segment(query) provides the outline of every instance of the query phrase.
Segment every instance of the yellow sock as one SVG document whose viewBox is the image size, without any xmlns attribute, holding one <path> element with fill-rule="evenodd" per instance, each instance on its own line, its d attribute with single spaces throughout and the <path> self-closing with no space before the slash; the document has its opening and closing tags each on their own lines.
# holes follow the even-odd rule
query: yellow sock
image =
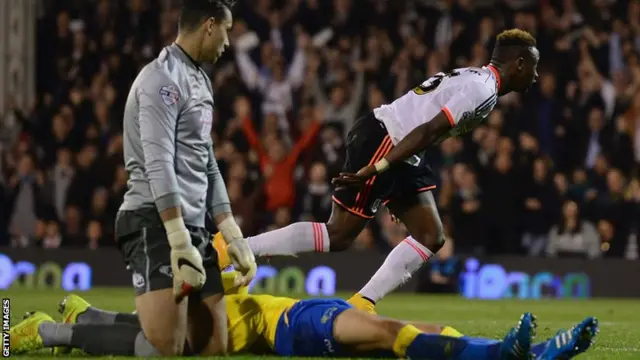
<svg viewBox="0 0 640 360">
<path fill-rule="evenodd" d="M 418 335 L 423 334 L 419 329 L 412 325 L 405 325 L 399 332 L 397 337 L 393 345 L 393 350 L 396 355 L 400 357 L 406 357 L 406 350 Z"/>
<path fill-rule="evenodd" d="M 440 335 L 452 337 L 456 338 L 460 338 L 464 336 L 464 335 L 457 330 L 451 327 L 447 326 L 445 327 L 444 327 L 440 334 Z"/>
<path fill-rule="evenodd" d="M 220 232 L 219 232 L 214 235 L 212 242 L 213 246 L 217 252 L 218 256 L 218 263 L 221 270 L 224 270 L 231 266 L 231 261 L 227 250 L 227 246 L 226 242 L 224 238 Z"/>
</svg>

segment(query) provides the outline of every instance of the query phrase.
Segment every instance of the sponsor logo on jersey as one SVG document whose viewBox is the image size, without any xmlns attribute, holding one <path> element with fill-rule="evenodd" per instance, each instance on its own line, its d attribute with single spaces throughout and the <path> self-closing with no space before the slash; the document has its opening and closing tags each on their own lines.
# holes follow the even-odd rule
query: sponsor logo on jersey
<svg viewBox="0 0 640 360">
<path fill-rule="evenodd" d="M 145 280 L 143 276 L 141 274 L 133 272 L 132 279 L 133 286 L 137 288 L 141 288 L 145 286 Z"/>
<path fill-rule="evenodd" d="M 179 99 L 179 92 L 176 86 L 172 85 L 165 85 L 160 88 L 159 93 L 161 97 L 163 102 L 167 105 L 170 106 L 177 103 Z"/>
<path fill-rule="evenodd" d="M 323 355 L 329 355 L 334 353 L 335 351 L 332 344 L 331 340 L 325 338 L 324 341 L 325 348 L 326 350 Z"/>
<path fill-rule="evenodd" d="M 207 106 L 202 109 L 200 117 L 201 129 L 201 135 L 204 136 L 209 135 L 211 132 L 212 125 L 213 119 L 213 112 L 211 108 Z"/>
<path fill-rule="evenodd" d="M 170 265 L 164 265 L 159 268 L 159 272 L 164 275 L 169 276 L 167 277 L 173 278 L 173 275 L 172 270 Z"/>
<path fill-rule="evenodd" d="M 423 156 L 423 152 L 419 153 L 421 154 L 416 154 L 404 160 L 405 163 L 412 166 L 417 167 L 420 165 L 421 161 L 421 157 Z"/>
<path fill-rule="evenodd" d="M 332 317 L 335 312 L 336 312 L 338 308 L 336 307 L 332 307 L 325 311 L 325 312 L 321 318 L 321 323 L 324 324 L 328 322 Z"/>
<path fill-rule="evenodd" d="M 376 199 L 373 203 L 371 207 L 371 209 L 372 213 L 376 213 L 378 210 L 382 202 L 380 199 Z"/>
<path fill-rule="evenodd" d="M 465 123 L 460 126 L 459 129 L 458 135 L 462 135 L 472 131 L 473 130 L 474 130 L 477 124 L 478 123 L 472 122 L 468 122 L 470 123 Z"/>
</svg>

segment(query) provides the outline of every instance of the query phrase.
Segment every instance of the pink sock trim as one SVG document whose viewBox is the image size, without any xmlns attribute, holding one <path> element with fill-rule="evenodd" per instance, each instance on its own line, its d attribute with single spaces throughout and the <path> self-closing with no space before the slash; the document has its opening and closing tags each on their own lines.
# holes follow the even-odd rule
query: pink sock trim
<svg viewBox="0 0 640 360">
<path fill-rule="evenodd" d="M 322 228 L 320 223 L 312 223 L 314 235 L 314 247 L 316 252 L 324 252 L 324 248 L 323 233 Z"/>
<path fill-rule="evenodd" d="M 421 249 L 422 245 L 420 244 L 415 240 L 410 237 L 407 238 L 402 241 L 404 242 L 415 250 L 419 255 L 422 259 L 425 262 L 429 260 L 430 256 L 425 251 Z"/>
</svg>

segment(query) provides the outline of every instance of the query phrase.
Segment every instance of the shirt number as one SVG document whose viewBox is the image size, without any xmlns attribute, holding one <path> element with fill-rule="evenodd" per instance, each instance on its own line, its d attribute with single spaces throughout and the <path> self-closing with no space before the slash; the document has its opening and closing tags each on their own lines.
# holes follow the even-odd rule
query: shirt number
<svg viewBox="0 0 640 360">
<path fill-rule="evenodd" d="M 436 89 L 441 83 L 445 78 L 454 77 L 459 75 L 460 73 L 456 71 L 445 73 L 439 73 L 430 78 L 429 80 L 414 88 L 413 92 L 418 95 L 423 95 L 428 93 Z"/>
</svg>

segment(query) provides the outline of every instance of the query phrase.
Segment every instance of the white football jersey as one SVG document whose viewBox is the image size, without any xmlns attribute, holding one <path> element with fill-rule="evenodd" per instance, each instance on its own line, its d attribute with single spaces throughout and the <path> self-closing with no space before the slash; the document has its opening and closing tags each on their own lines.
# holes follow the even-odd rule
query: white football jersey
<svg viewBox="0 0 640 360">
<path fill-rule="evenodd" d="M 438 73 L 390 104 L 380 106 L 373 111 L 376 118 L 384 123 L 394 145 L 396 144 L 414 129 L 424 123 L 431 121 L 442 110 L 447 116 L 452 128 L 439 141 L 443 140 L 449 137 L 462 135 L 472 130 L 480 124 L 494 108 L 497 102 L 500 79 L 496 69 L 490 65 L 480 68 L 460 68 L 447 73 Z"/>
</svg>

